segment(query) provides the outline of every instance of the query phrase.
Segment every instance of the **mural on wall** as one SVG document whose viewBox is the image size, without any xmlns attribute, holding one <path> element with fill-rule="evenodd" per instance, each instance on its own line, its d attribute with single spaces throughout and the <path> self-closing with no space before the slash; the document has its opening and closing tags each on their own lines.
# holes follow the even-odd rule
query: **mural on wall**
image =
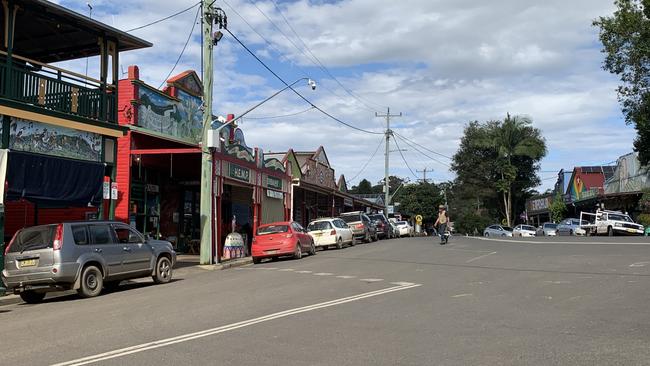
<svg viewBox="0 0 650 366">
<path fill-rule="evenodd" d="M 26 120 L 16 118 L 12 118 L 10 126 L 10 131 L 9 148 L 26 152 L 30 152 L 57 156 L 67 158 L 92 161 L 101 161 L 102 140 L 101 135 L 83 131 Z"/>
<path fill-rule="evenodd" d="M 631 153 L 620 157 L 617 161 L 617 165 L 614 174 L 605 184 L 606 193 L 614 193 L 635 192 L 640 191 L 650 186 L 650 172 L 649 167 L 641 166 L 639 162 L 637 153 Z"/>
<path fill-rule="evenodd" d="M 271 158 L 267 159 L 264 159 L 264 167 L 267 168 L 279 171 L 284 173 L 286 170 L 284 166 L 281 161 L 275 158 Z"/>
<path fill-rule="evenodd" d="M 178 92 L 178 100 L 167 97 L 159 92 L 144 86 L 140 86 L 139 91 L 139 96 L 140 104 L 138 107 L 138 126 L 164 134 L 192 141 L 196 143 L 200 142 L 202 134 L 202 122 L 201 99 L 179 89 Z"/>
<path fill-rule="evenodd" d="M 246 145 L 243 131 L 237 127 L 233 127 L 231 124 L 221 130 L 220 134 L 222 142 L 222 151 L 227 154 L 242 160 L 253 163 L 255 162 L 254 150 Z M 213 122 L 212 127 L 215 128 L 220 127 Z"/>
</svg>

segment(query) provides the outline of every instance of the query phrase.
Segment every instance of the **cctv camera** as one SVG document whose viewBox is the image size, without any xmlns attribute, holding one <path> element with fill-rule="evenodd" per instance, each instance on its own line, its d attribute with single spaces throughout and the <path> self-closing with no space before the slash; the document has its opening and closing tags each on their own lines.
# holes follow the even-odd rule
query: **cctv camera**
<svg viewBox="0 0 650 366">
<path fill-rule="evenodd" d="M 308 85 L 313 89 L 311 90 L 315 90 L 316 88 L 316 82 L 314 80 L 310 79 L 308 81 Z"/>
</svg>

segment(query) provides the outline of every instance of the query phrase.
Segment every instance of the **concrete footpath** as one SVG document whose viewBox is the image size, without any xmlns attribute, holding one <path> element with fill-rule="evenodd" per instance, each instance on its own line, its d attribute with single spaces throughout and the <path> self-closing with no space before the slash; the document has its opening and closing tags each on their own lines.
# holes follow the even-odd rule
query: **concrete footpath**
<svg viewBox="0 0 650 366">
<path fill-rule="evenodd" d="M 184 276 L 194 269 L 212 271 L 217 270 L 221 270 L 239 267 L 246 265 L 252 264 L 252 258 L 250 257 L 240 258 L 217 264 L 211 265 L 203 265 L 199 264 L 199 257 L 194 255 L 177 255 L 177 263 L 174 269 L 175 276 Z M 23 302 L 19 295 L 15 295 L 11 293 L 0 295 L 0 306 L 3 306 Z M 77 291 L 63 291 L 61 292 L 54 292 L 48 295 L 48 298 L 52 298 L 64 296 L 68 296 L 75 293 Z M 145 278 L 123 281 L 122 285 L 137 283 L 141 282 L 150 281 L 150 279 L 146 277 Z"/>
</svg>

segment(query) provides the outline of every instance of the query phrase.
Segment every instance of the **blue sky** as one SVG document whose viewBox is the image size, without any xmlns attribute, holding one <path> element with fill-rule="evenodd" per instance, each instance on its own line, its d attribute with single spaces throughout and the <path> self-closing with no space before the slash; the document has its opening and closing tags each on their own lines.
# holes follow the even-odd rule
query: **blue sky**
<svg viewBox="0 0 650 366">
<path fill-rule="evenodd" d="M 455 153 L 466 122 L 502 119 L 506 113 L 528 115 L 546 136 L 549 153 L 542 163 L 543 190 L 554 185 L 554 172 L 561 168 L 610 162 L 631 150 L 635 131 L 623 122 L 615 92 L 617 79 L 601 69 L 602 55 L 592 19 L 613 12 L 613 0 L 535 1 L 495 0 L 488 3 L 469 0 L 411 0 L 398 2 L 373 0 L 311 1 L 287 1 L 217 0 L 215 5 L 223 8 L 228 15 L 229 29 L 253 49 L 260 58 L 289 82 L 308 75 L 319 83 L 314 92 L 305 85 L 298 89 L 318 106 L 345 121 L 367 130 L 380 131 L 385 120 L 374 117 L 375 112 L 385 113 L 385 105 L 404 116 L 393 120 L 393 127 L 400 134 L 448 157 Z M 382 136 L 361 133 L 342 126 L 314 110 L 290 117 L 267 119 L 245 119 L 242 125 L 248 143 L 268 151 L 313 150 L 323 144 L 337 173 L 352 179 L 371 156 Z M 215 50 L 215 114 L 241 113 L 283 86 L 227 34 Z M 145 81 L 157 87 L 169 72 L 187 38 L 196 14 L 195 9 L 172 19 L 132 33 L 154 43 L 153 48 L 121 54 L 121 67 L 137 64 Z M 134 0 L 126 2 L 92 0 L 94 17 L 125 31 L 193 5 L 193 0 Z M 454 178 L 446 165 L 432 160 L 398 140 L 411 170 L 434 169 L 428 176 L 438 181 Z M 309 106 L 289 92 L 282 94 L 250 115 L 270 117 L 303 111 Z M 200 25 L 196 26 L 189 46 L 174 74 L 190 69 L 200 70 Z M 376 183 L 383 175 L 383 153 L 381 149 L 353 183 L 364 177 Z M 398 153 L 392 153 L 390 173 L 415 179 Z M 59 1 L 82 14 L 89 12 L 85 1 Z M 339 80 L 334 80 L 318 67 L 310 52 Z M 91 70 L 96 70 L 96 60 L 91 60 Z M 339 83 L 361 99 L 352 97 Z"/>
</svg>

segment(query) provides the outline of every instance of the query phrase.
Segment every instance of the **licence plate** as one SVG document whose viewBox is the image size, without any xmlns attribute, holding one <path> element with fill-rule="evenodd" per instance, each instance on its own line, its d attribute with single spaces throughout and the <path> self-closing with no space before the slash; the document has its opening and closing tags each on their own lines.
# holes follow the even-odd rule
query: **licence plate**
<svg viewBox="0 0 650 366">
<path fill-rule="evenodd" d="M 37 264 L 37 259 L 29 259 L 27 260 L 23 260 L 19 261 L 21 269 L 23 267 L 36 266 Z"/>
<path fill-rule="evenodd" d="M 632 233 L 636 233 L 637 230 L 633 229 L 627 229 L 628 232 Z"/>
<path fill-rule="evenodd" d="M 277 250 L 268 250 L 264 252 L 267 254 L 275 254 L 279 251 Z"/>
<path fill-rule="evenodd" d="M 321 233 L 314 233 L 314 236 L 318 237 L 324 235 Z"/>
</svg>

